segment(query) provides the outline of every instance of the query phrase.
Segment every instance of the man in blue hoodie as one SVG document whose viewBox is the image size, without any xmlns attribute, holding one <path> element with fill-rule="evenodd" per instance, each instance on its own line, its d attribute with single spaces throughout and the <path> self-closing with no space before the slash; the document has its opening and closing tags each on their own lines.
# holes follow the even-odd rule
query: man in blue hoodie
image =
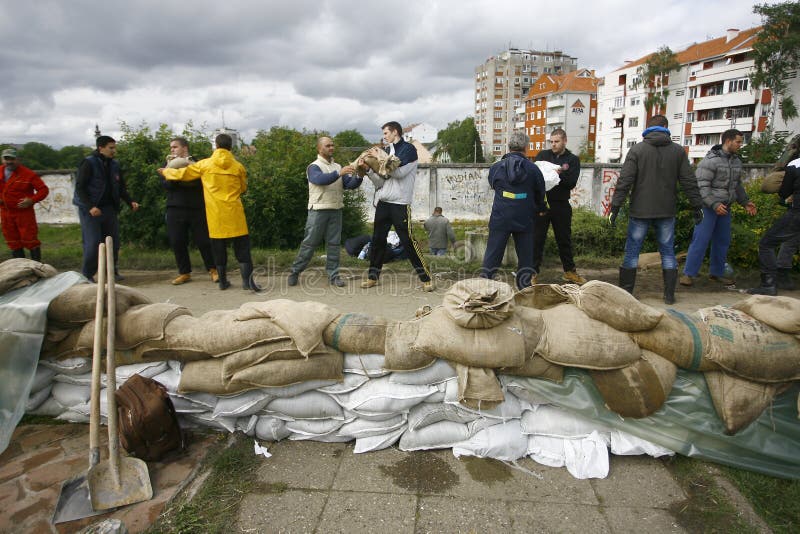
<svg viewBox="0 0 800 534">
<path fill-rule="evenodd" d="M 490 186 L 495 192 L 489 223 L 489 235 L 480 275 L 481 277 L 493 279 L 501 263 L 509 237 L 513 236 L 518 262 L 516 282 L 518 288 L 522 289 L 531 285 L 531 281 L 536 273 L 533 266 L 533 245 L 534 219 L 537 213 L 543 210 L 545 195 L 544 177 L 538 167 L 527 159 L 524 153 L 529 138 L 522 132 L 514 132 L 511 137 L 509 143 L 510 152 L 490 168 L 488 178 Z"/>
<path fill-rule="evenodd" d="M 613 227 L 629 192 L 631 192 L 628 229 L 623 263 L 619 270 L 619 286 L 631 293 L 634 289 L 640 250 L 650 226 L 654 226 L 661 258 L 664 287 L 664 303 L 674 304 L 674 294 L 677 281 L 677 262 L 674 249 L 674 232 L 678 183 L 694 209 L 695 224 L 702 220 L 702 203 L 697 182 L 689 164 L 686 153 L 680 145 L 672 142 L 667 119 L 662 115 L 656 115 L 649 119 L 643 134 L 643 141 L 633 146 L 628 153 L 621 170 L 612 199 L 609 220 Z"/>
</svg>

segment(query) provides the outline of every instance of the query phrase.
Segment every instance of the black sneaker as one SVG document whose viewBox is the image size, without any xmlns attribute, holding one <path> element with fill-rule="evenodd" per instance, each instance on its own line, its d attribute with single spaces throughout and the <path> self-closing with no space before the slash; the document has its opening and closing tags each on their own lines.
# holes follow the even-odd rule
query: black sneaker
<svg viewBox="0 0 800 534">
<path fill-rule="evenodd" d="M 297 273 L 291 273 L 288 277 L 288 285 L 290 286 L 294 286 L 298 285 L 299 278 L 299 274 Z"/>
</svg>

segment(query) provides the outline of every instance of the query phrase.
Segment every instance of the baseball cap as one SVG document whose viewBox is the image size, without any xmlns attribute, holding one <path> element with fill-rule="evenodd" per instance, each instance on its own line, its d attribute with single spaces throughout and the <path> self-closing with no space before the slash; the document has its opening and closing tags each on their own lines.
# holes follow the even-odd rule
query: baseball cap
<svg viewBox="0 0 800 534">
<path fill-rule="evenodd" d="M 0 156 L 0 157 L 7 158 L 5 157 L 12 158 L 17 158 L 17 153 L 16 149 L 12 148 L 7 148 L 2 151 L 2 156 Z"/>
</svg>

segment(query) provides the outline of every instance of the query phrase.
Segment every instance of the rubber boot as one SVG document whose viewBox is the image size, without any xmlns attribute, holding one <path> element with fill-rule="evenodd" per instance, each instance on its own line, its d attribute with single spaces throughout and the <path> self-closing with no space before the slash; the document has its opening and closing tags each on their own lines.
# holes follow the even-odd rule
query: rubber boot
<svg viewBox="0 0 800 534">
<path fill-rule="evenodd" d="M 747 294 L 755 294 L 773 296 L 777 296 L 776 276 L 772 274 L 767 274 L 761 273 L 761 286 L 747 290 Z"/>
<path fill-rule="evenodd" d="M 632 294 L 634 289 L 637 270 L 636 268 L 629 268 L 619 267 L 619 286 L 623 289 Z"/>
<path fill-rule="evenodd" d="M 41 250 L 40 246 L 35 248 L 31 249 L 30 250 L 31 259 L 35 261 L 41 262 Z"/>
<path fill-rule="evenodd" d="M 675 290 L 678 277 L 678 273 L 677 269 L 663 269 L 662 271 L 664 287 L 664 303 L 670 305 L 675 303 Z"/>
<path fill-rule="evenodd" d="M 228 289 L 231 285 L 227 278 L 226 266 L 217 265 L 216 269 L 219 277 L 218 284 L 220 290 L 224 290 Z"/>
<path fill-rule="evenodd" d="M 11 251 L 12 255 L 12 258 L 25 258 L 24 248 L 19 248 L 21 249 L 14 249 Z"/>
<path fill-rule="evenodd" d="M 255 292 L 260 292 L 262 289 L 255 281 L 253 278 L 253 267 L 252 263 L 240 263 L 240 269 L 243 285 L 243 290 L 251 290 Z"/>
<path fill-rule="evenodd" d="M 778 289 L 789 290 L 794 290 L 795 286 L 792 280 L 791 275 L 791 269 L 777 269 L 777 276 L 776 283 Z"/>
</svg>

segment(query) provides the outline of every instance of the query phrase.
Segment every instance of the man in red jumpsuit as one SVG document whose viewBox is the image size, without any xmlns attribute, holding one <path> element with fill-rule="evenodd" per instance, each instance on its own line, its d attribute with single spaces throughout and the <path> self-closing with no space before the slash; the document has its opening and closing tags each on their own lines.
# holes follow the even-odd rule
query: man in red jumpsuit
<svg viewBox="0 0 800 534">
<path fill-rule="evenodd" d="M 29 248 L 31 259 L 41 261 L 41 243 L 38 239 L 38 228 L 34 208 L 34 204 L 44 199 L 49 194 L 49 189 L 38 175 L 27 167 L 19 164 L 16 149 L 8 148 L 2 151 L 2 166 L 0 166 L 0 223 L 3 235 L 11 251 L 14 258 L 25 258 L 24 249 Z"/>
</svg>

